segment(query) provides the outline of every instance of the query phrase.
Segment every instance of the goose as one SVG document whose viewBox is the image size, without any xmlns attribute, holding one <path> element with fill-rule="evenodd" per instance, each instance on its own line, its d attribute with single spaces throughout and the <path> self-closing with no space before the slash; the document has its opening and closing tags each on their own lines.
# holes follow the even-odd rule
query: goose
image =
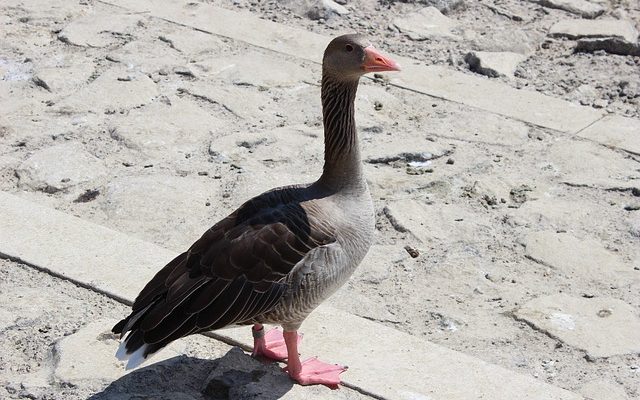
<svg viewBox="0 0 640 400">
<path fill-rule="evenodd" d="M 127 363 L 127 369 L 135 368 L 172 341 L 188 335 L 238 325 L 251 325 L 254 341 L 253 356 L 286 361 L 285 373 L 302 385 L 321 384 L 336 388 L 345 367 L 311 358 L 301 362 L 298 350 L 301 337 L 297 332 L 305 318 L 322 302 L 344 284 L 367 253 L 373 241 L 375 226 L 373 202 L 363 173 L 354 115 L 355 97 L 360 77 L 369 72 L 396 71 L 401 69 L 395 61 L 383 55 L 360 34 L 349 34 L 334 38 L 323 53 L 321 94 L 325 147 L 323 172 L 317 181 L 307 184 L 279 187 L 252 198 L 208 230 L 185 252 L 174 258 L 149 281 L 136 298 L 130 314 L 111 329 L 122 340 L 116 356 Z M 275 328 L 265 333 L 264 324 L 278 324 L 283 330 Z"/>
</svg>

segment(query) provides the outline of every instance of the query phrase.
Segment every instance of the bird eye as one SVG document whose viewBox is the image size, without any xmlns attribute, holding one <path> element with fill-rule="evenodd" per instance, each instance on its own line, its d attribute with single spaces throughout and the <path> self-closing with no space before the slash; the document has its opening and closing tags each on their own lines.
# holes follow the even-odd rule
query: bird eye
<svg viewBox="0 0 640 400">
<path fill-rule="evenodd" d="M 353 50 L 353 46 L 349 44 L 348 43 L 345 47 L 345 50 L 348 52 L 352 52 Z"/>
</svg>

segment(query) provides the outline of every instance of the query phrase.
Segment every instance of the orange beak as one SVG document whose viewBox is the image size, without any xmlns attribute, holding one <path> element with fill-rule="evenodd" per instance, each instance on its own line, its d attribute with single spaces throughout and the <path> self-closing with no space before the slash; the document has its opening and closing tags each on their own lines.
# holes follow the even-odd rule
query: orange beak
<svg viewBox="0 0 640 400">
<path fill-rule="evenodd" d="M 365 72 L 399 71 L 401 70 L 400 65 L 393 60 L 383 55 L 376 49 L 372 46 L 369 46 L 364 49 L 365 53 L 365 58 L 362 67 Z"/>
</svg>

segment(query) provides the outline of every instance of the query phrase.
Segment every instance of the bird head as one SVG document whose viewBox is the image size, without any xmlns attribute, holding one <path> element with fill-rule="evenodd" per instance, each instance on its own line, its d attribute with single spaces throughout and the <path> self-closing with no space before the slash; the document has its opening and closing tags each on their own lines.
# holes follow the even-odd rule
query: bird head
<svg viewBox="0 0 640 400">
<path fill-rule="evenodd" d="M 342 80 L 356 80 L 361 76 L 369 72 L 400 71 L 400 66 L 394 60 L 382 54 L 370 44 L 368 40 L 363 36 L 358 34 L 348 34 L 337 37 L 331 41 L 324 52 L 323 63 L 323 68 L 325 72 L 330 74 L 335 78 Z"/>
</svg>

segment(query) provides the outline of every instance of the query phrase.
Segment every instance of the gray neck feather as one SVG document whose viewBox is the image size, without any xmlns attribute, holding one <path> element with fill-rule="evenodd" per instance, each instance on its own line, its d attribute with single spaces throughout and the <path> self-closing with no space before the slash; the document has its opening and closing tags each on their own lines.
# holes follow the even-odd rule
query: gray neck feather
<svg viewBox="0 0 640 400">
<path fill-rule="evenodd" d="M 354 103 L 359 79 L 346 81 L 337 80 L 324 71 L 322 80 L 321 99 L 322 99 L 325 147 L 325 157 L 324 171 L 318 182 L 333 190 L 358 190 L 367 188 L 363 177 L 360 153 L 354 115 Z"/>
</svg>

